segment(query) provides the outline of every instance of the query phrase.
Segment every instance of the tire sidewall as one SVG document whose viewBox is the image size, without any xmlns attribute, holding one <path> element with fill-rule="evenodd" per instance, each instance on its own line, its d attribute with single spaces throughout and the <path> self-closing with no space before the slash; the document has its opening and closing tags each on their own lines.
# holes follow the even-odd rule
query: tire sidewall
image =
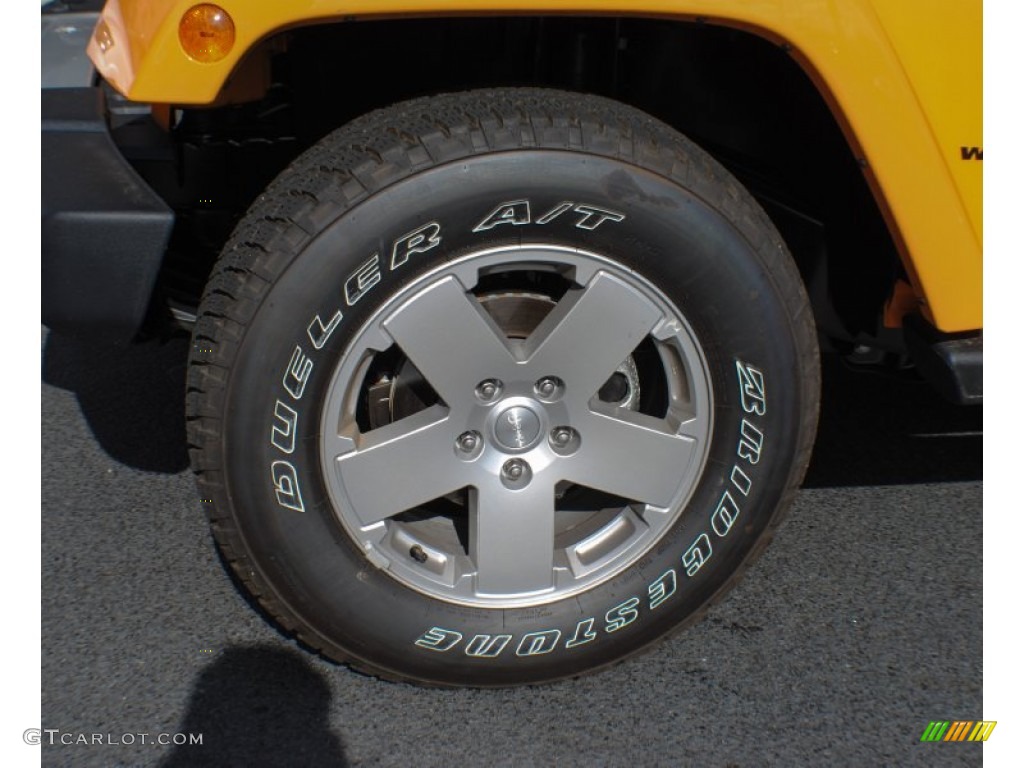
<svg viewBox="0 0 1024 768">
<path fill-rule="evenodd" d="M 440 684 L 498 685 L 540 681 L 582 673 L 641 649 L 696 613 L 733 576 L 769 526 L 789 481 L 797 446 L 803 390 L 793 326 L 783 298 L 765 264 L 765 249 L 780 248 L 729 199 L 708 201 L 657 173 L 616 159 L 578 152 L 537 149 L 477 156 L 408 176 L 320 225 L 264 297 L 238 349 L 228 387 L 224 442 L 229 495 L 237 528 L 256 567 L 282 604 L 313 632 L 311 641 L 333 656 L 358 659 L 402 677 Z M 323 405 L 337 365 L 364 324 L 385 302 L 433 269 L 485 248 L 534 243 L 580 248 L 611 259 L 659 288 L 686 319 L 703 351 L 714 401 L 714 430 L 703 472 L 682 516 L 652 550 L 614 578 L 578 595 L 533 608 L 493 609 L 453 605 L 408 588 L 371 563 L 340 525 L 323 481 L 319 439 Z M 421 232 L 438 242 L 425 250 L 408 253 L 409 235 Z M 505 206 L 513 206 L 503 222 L 482 228 Z M 568 203 L 563 213 L 545 222 L 545 216 Z"/>
</svg>

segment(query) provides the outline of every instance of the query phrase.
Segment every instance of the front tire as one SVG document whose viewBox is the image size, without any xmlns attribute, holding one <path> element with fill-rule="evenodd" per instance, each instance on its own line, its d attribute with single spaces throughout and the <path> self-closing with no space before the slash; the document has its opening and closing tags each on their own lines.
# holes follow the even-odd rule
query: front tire
<svg viewBox="0 0 1024 768">
<path fill-rule="evenodd" d="M 690 142 L 641 112 L 603 99 L 542 90 L 508 90 L 420 99 L 366 116 L 330 135 L 287 169 L 255 203 L 224 250 L 201 305 L 190 369 L 188 414 L 193 463 L 218 542 L 235 571 L 272 617 L 326 655 L 383 677 L 439 685 L 508 686 L 576 676 L 622 659 L 699 616 L 767 543 L 807 466 L 818 405 L 818 359 L 810 312 L 797 270 L 767 218 L 735 180 Z"/>
</svg>

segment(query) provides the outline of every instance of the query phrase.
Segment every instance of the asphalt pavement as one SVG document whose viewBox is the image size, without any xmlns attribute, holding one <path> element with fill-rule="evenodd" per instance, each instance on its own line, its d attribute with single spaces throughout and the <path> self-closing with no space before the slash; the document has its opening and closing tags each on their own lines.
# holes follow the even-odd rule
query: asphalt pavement
<svg viewBox="0 0 1024 768">
<path fill-rule="evenodd" d="M 918 380 L 850 373 L 831 358 L 825 369 L 825 406 L 809 477 L 776 540 L 738 588 L 700 624 L 648 653 L 596 676 L 542 687 L 492 691 L 420 689 L 371 679 L 313 655 L 275 629 L 236 586 L 216 553 L 187 467 L 182 399 L 188 339 L 112 347 L 44 334 L 42 402 L 42 724 L 42 762 L 46 766 L 631 766 L 906 766 L 981 765 L 981 745 L 919 742 L 930 720 L 980 719 L 982 710 L 982 514 L 981 409 L 947 405 Z M 177 734 L 201 734 L 202 745 L 159 744 Z"/>
</svg>

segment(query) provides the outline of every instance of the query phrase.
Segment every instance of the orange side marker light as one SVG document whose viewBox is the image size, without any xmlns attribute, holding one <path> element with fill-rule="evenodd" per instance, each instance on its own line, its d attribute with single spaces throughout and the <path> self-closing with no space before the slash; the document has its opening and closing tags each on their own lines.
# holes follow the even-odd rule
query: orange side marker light
<svg viewBox="0 0 1024 768">
<path fill-rule="evenodd" d="M 183 16 L 179 25 L 179 40 L 185 53 L 193 60 L 204 63 L 213 63 L 225 58 L 231 50 L 235 41 L 235 25 L 229 14 L 224 9 L 212 4 L 201 4 L 191 7 Z"/>
</svg>

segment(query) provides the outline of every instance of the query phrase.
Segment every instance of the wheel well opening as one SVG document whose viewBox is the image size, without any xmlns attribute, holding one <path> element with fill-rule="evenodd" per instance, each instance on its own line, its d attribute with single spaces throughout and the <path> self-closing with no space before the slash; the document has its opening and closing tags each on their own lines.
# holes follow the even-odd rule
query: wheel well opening
<svg viewBox="0 0 1024 768">
<path fill-rule="evenodd" d="M 288 31 L 268 42 L 270 85 L 259 101 L 209 108 L 175 109 L 167 135 L 129 120 L 114 132 L 125 154 L 177 213 L 177 224 L 160 283 L 167 299 L 186 310 L 197 300 L 213 261 L 246 208 L 289 162 L 331 130 L 360 115 L 408 98 L 450 91 L 516 86 L 551 87 L 606 96 L 642 109 L 684 133 L 728 168 L 757 197 L 788 243 L 809 289 L 819 327 L 825 336 L 846 344 L 881 334 L 883 308 L 897 281 L 906 277 L 892 239 L 862 171 L 824 99 L 786 48 L 746 31 L 707 24 L 658 19 L 560 16 L 391 19 L 327 24 Z"/>
</svg>

